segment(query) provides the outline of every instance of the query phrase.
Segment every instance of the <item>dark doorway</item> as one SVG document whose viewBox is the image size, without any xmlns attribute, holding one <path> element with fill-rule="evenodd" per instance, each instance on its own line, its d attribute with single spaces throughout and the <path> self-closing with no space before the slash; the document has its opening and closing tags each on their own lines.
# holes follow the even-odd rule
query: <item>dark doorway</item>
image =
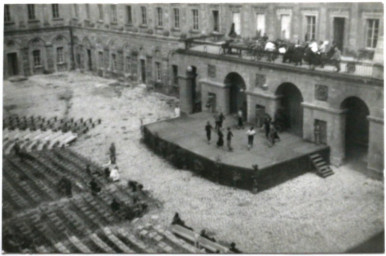
<svg viewBox="0 0 386 256">
<path fill-rule="evenodd" d="M 356 97 L 350 97 L 342 102 L 341 108 L 347 110 L 346 116 L 345 139 L 345 143 L 346 161 L 354 160 L 365 167 L 367 167 L 367 156 L 369 136 L 369 122 L 367 118 L 369 114 L 369 110 L 366 104 L 360 99 Z"/>
<path fill-rule="evenodd" d="M 265 106 L 259 105 L 257 104 L 255 109 L 256 113 L 256 123 L 257 127 L 262 127 L 263 123 L 264 125 L 264 120 L 266 116 L 265 110 Z"/>
<path fill-rule="evenodd" d="M 9 76 L 13 76 L 18 75 L 18 66 L 17 53 L 8 53 L 7 56 L 7 60 L 8 64 L 7 66 L 8 70 L 8 74 Z"/>
<path fill-rule="evenodd" d="M 338 48 L 342 51 L 343 51 L 344 41 L 344 36 L 345 18 L 339 17 L 335 17 L 334 19 L 333 26 L 333 30 L 334 36 L 333 40 L 336 44 Z"/>
<path fill-rule="evenodd" d="M 291 133 L 296 135 L 302 137 L 303 123 L 303 109 L 301 105 L 303 98 L 301 93 L 298 88 L 294 85 L 289 83 L 283 83 L 277 90 L 276 95 L 281 96 L 280 103 L 279 107 L 275 115 L 274 120 L 276 122 L 281 126 L 281 130 L 286 130 Z"/>
<path fill-rule="evenodd" d="M 87 49 L 87 54 L 88 66 L 88 70 L 92 70 L 92 63 L 91 50 L 89 49 Z"/>
<path fill-rule="evenodd" d="M 230 90 L 230 96 L 229 100 L 230 108 L 230 113 L 232 114 L 237 113 L 240 108 L 243 112 L 243 118 L 246 119 L 247 115 L 247 108 L 246 93 L 245 95 L 246 88 L 245 83 L 243 79 L 239 74 L 235 73 L 231 73 L 226 76 L 226 77 L 224 82 L 226 86 L 229 86 Z"/>
<path fill-rule="evenodd" d="M 144 59 L 140 59 L 140 65 L 141 73 L 141 77 L 142 83 L 146 83 L 146 70 L 145 61 Z"/>
<path fill-rule="evenodd" d="M 194 66 L 190 66 L 191 70 L 189 72 L 189 76 L 191 80 L 192 90 L 192 95 L 193 109 L 193 113 L 201 112 L 201 97 L 199 89 L 197 86 L 197 68 Z"/>
</svg>

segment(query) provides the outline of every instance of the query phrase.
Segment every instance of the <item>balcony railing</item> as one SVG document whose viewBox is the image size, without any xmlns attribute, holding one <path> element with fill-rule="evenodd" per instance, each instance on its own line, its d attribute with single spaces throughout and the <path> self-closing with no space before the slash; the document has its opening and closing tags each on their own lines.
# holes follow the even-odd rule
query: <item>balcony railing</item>
<svg viewBox="0 0 386 256">
<path fill-rule="evenodd" d="M 218 35 L 211 35 L 207 36 L 188 38 L 184 40 L 186 50 L 217 55 L 221 56 L 232 57 L 236 59 L 250 60 L 250 61 L 271 63 L 289 66 L 295 66 L 292 63 L 283 63 L 283 58 L 284 54 L 277 51 L 272 52 L 261 50 L 257 50 L 251 42 L 243 42 L 240 40 L 225 40 L 225 38 Z M 340 73 L 356 76 L 365 77 L 383 80 L 383 64 L 376 63 L 369 61 L 358 60 L 350 57 L 342 56 L 340 63 Z M 312 66 L 303 61 L 302 65 L 297 65 L 296 67 L 300 69 L 310 69 L 318 71 L 331 72 L 336 72 L 336 68 L 328 59 L 323 67 L 319 66 Z"/>
</svg>

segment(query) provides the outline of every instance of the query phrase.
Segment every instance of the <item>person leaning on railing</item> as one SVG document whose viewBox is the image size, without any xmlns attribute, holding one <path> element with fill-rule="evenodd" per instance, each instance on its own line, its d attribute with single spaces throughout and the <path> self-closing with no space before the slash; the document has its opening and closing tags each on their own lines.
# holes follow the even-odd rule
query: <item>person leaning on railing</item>
<svg viewBox="0 0 386 256">
<path fill-rule="evenodd" d="M 337 48 L 339 47 L 335 46 L 333 56 L 332 55 L 331 60 L 333 64 L 337 69 L 336 72 L 339 72 L 340 70 L 341 53 L 341 51 Z"/>
</svg>

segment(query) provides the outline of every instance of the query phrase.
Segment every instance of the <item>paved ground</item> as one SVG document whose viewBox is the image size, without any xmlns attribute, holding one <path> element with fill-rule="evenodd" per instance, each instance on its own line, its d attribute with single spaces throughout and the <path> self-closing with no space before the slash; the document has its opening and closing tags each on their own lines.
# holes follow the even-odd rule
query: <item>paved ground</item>
<svg viewBox="0 0 386 256">
<path fill-rule="evenodd" d="M 108 159 L 108 149 L 111 142 L 115 142 L 118 154 L 117 158 L 123 180 L 132 179 L 139 181 L 157 198 L 162 202 L 162 210 L 152 212 L 140 221 L 147 222 L 156 222 L 164 226 L 168 226 L 175 211 L 179 212 L 187 224 L 198 230 L 205 228 L 222 241 L 235 241 L 243 251 L 253 253 L 340 253 L 356 246 L 384 230 L 384 181 L 373 179 L 361 173 L 344 166 L 334 170 L 336 174 L 324 180 L 312 173 L 305 174 L 273 188 L 254 195 L 249 192 L 218 185 L 195 176 L 189 171 L 177 170 L 162 159 L 149 151 L 140 141 L 140 117 L 147 123 L 169 118 L 174 115 L 173 108 L 168 105 L 175 101 L 171 98 L 153 93 L 148 93 L 139 87 L 133 88 L 124 88 L 107 85 L 115 81 L 73 72 L 69 73 L 30 77 L 28 81 L 13 83 L 4 81 L 4 112 L 24 114 L 37 114 L 45 116 L 64 115 L 66 107 L 64 100 L 58 100 L 63 92 L 70 91 L 73 96 L 70 102 L 69 116 L 77 118 L 84 117 L 102 118 L 102 124 L 97 126 L 73 145 L 74 149 L 100 163 L 105 163 Z"/>
<path fill-rule="evenodd" d="M 204 156 L 215 161 L 219 156 L 223 163 L 248 168 L 257 163 L 260 169 L 291 159 L 317 151 L 325 147 L 304 141 L 299 137 L 286 133 L 280 133 L 281 141 L 272 146 L 265 137 L 265 134 L 263 130 L 258 129 L 254 141 L 254 147 L 248 151 L 246 133 L 249 127 L 242 129 L 235 129 L 236 123 L 235 118 L 230 115 L 227 116 L 223 124 L 224 139 L 226 142 L 226 127 L 231 127 L 234 135 L 232 143 L 234 149 L 233 152 L 228 152 L 225 141 L 224 148 L 216 148 L 216 143 L 218 136 L 213 131 L 212 136 L 211 144 L 207 145 L 205 126 L 208 120 L 214 125 L 213 116 L 208 113 L 199 113 L 187 117 L 155 123 L 148 126 L 151 131 L 158 134 L 162 138 L 177 144 L 182 147 L 197 154 Z"/>
</svg>

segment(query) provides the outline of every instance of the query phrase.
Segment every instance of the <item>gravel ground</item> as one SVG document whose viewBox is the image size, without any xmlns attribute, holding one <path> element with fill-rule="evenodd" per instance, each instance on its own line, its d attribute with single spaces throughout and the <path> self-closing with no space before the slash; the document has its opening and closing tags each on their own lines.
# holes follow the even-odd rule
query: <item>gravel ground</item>
<svg viewBox="0 0 386 256">
<path fill-rule="evenodd" d="M 192 175 L 189 171 L 177 170 L 162 159 L 151 152 L 140 142 L 140 119 L 148 123 L 173 117 L 174 113 L 172 106 L 177 100 L 157 93 L 148 93 L 143 86 L 126 87 L 110 85 L 116 81 L 79 73 L 72 72 L 30 77 L 27 81 L 12 83 L 4 80 L 4 113 L 15 113 L 28 115 L 63 116 L 66 109 L 66 103 L 59 99 L 61 94 L 72 92 L 73 97 L 69 105 L 69 116 L 77 118 L 102 118 L 102 124 L 93 129 L 85 136 L 79 138 L 72 148 L 102 164 L 108 161 L 108 149 L 111 142 L 115 143 L 117 150 L 117 160 L 121 173 L 123 182 L 128 179 L 138 180 L 162 203 L 162 207 L 145 216 L 141 221 L 157 223 L 164 227 L 168 226 L 174 213 L 178 211 L 187 224 L 198 230 L 205 228 L 219 240 L 230 242 L 235 241 L 238 247 L 245 252 L 256 253 L 341 253 L 384 230 L 384 193 L 383 182 L 368 177 L 345 166 L 334 169 L 336 174 L 324 180 L 312 173 L 305 174 L 269 190 L 254 195 L 249 192 L 218 185 Z"/>
</svg>

